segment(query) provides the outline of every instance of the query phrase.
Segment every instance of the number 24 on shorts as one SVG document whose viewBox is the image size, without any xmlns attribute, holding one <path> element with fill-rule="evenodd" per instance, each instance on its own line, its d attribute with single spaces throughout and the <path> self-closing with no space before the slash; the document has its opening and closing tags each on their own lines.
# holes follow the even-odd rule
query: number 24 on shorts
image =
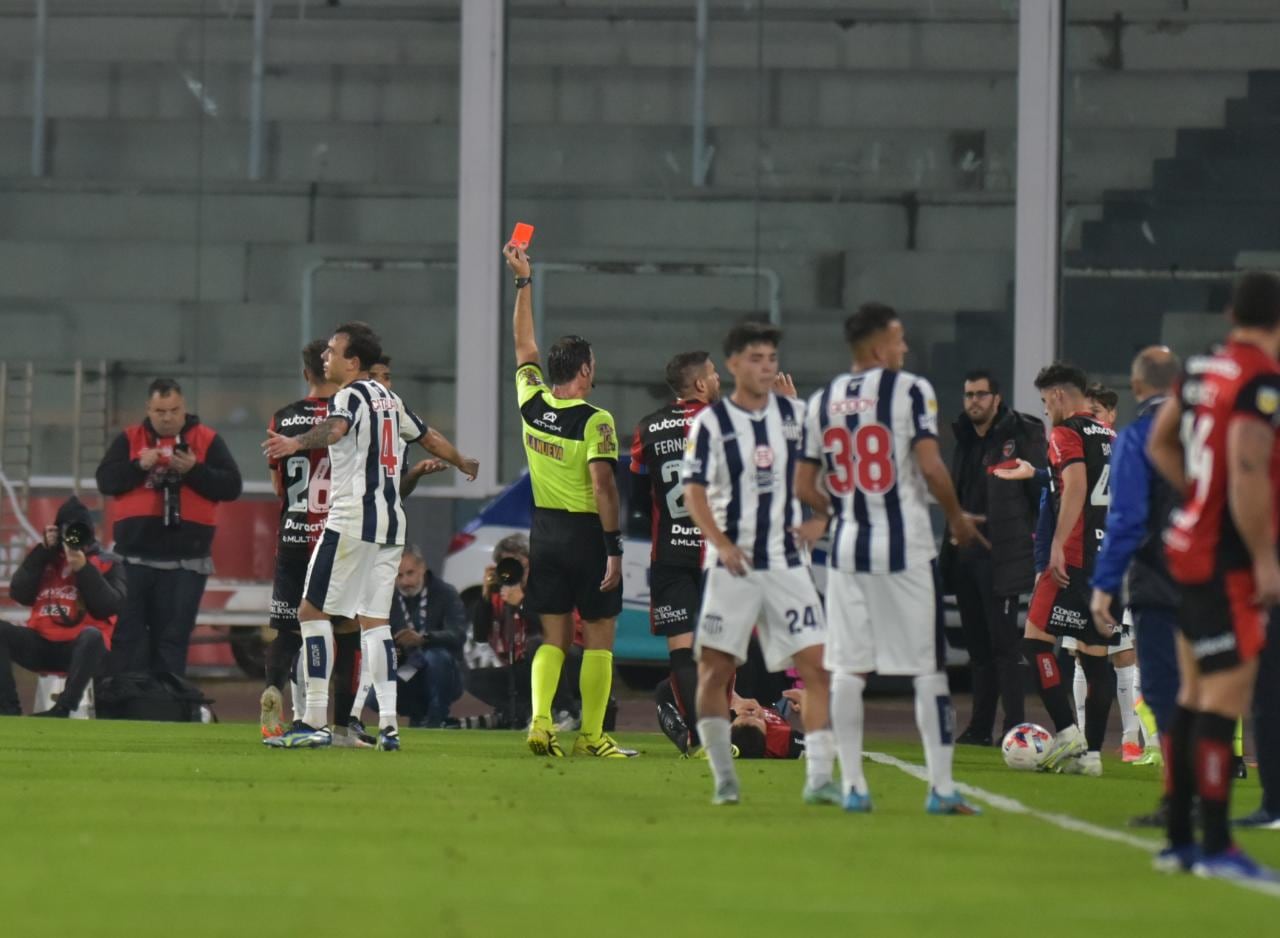
<svg viewBox="0 0 1280 938">
<path fill-rule="evenodd" d="M 789 609 L 785 613 L 787 621 L 788 633 L 794 635 L 801 634 L 802 628 L 818 628 L 819 624 L 814 606 L 806 606 L 803 610 Z"/>
</svg>

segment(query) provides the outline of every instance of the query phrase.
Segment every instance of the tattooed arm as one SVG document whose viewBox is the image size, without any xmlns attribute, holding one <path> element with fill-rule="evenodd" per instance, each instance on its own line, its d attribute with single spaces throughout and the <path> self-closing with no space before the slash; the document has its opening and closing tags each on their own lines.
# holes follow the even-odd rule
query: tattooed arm
<svg viewBox="0 0 1280 938">
<path fill-rule="evenodd" d="M 298 436 L 285 436 L 268 430 L 268 438 L 262 445 L 264 454 L 276 461 L 303 450 L 329 447 L 344 437 L 350 425 L 346 418 L 339 416 L 331 416 L 322 423 L 317 425 L 310 430 Z"/>
</svg>

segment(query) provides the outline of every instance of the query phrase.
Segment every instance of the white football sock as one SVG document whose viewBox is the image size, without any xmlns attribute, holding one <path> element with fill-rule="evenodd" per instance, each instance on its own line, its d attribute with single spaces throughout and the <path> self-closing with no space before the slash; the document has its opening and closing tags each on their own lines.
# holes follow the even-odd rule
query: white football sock
<svg viewBox="0 0 1280 938">
<path fill-rule="evenodd" d="M 304 652 L 300 648 L 298 653 L 295 657 L 290 675 L 290 681 L 291 701 L 294 721 L 303 720 L 305 713 L 305 677 L 303 669 L 303 662 Z"/>
<path fill-rule="evenodd" d="M 1087 679 L 1078 655 L 1075 659 L 1072 690 L 1076 713 L 1076 722 L 1082 729 L 1085 725 L 1085 702 L 1087 695 Z"/>
<path fill-rule="evenodd" d="M 954 748 L 954 721 L 948 682 L 945 673 L 936 673 L 914 677 L 916 720 L 922 739 L 931 787 L 941 796 L 948 797 L 955 793 L 952 771 Z"/>
<path fill-rule="evenodd" d="M 300 622 L 303 641 L 301 652 L 306 705 L 303 721 L 316 730 L 327 725 L 330 682 L 334 665 L 334 639 L 331 623 L 326 619 Z"/>
<path fill-rule="evenodd" d="M 831 680 L 832 688 L 831 715 L 839 756 L 844 794 L 856 789 L 861 795 L 869 794 L 863 770 L 863 748 L 864 714 L 863 694 L 865 689 L 865 680 L 857 675 L 845 673 L 834 673 Z"/>
<path fill-rule="evenodd" d="M 363 711 L 366 705 L 373 683 L 366 657 L 362 652 L 361 656 L 359 685 L 351 709 L 350 717 L 353 719 L 362 720 Z"/>
<path fill-rule="evenodd" d="M 829 728 L 807 733 L 805 737 L 806 779 L 809 789 L 817 789 L 831 782 L 836 754 L 836 740 L 834 732 Z"/>
<path fill-rule="evenodd" d="M 1135 664 L 1125 667 L 1115 667 L 1117 685 L 1116 698 L 1122 722 L 1123 740 L 1137 743 L 1140 726 L 1135 708 L 1136 696 L 1137 668 Z"/>
<path fill-rule="evenodd" d="M 362 630 L 361 639 L 364 663 L 368 670 L 378 702 L 379 712 L 379 728 L 398 729 L 397 710 L 397 690 L 395 676 L 395 648 L 389 624 L 384 624 L 373 628 Z"/>
<path fill-rule="evenodd" d="M 699 737 L 707 753 L 716 787 L 731 781 L 736 782 L 736 773 L 734 768 L 730 738 L 730 722 L 724 718 L 715 717 L 698 719 L 697 726 Z"/>
</svg>

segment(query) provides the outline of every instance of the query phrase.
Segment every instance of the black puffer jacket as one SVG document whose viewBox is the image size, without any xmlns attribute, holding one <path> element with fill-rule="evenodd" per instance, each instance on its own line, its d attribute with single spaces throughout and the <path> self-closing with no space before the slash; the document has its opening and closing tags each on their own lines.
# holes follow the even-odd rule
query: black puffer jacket
<svg viewBox="0 0 1280 938">
<path fill-rule="evenodd" d="M 1030 592 L 1034 584 L 1034 534 L 1042 488 L 1037 481 L 1014 482 L 997 479 L 991 472 L 998 465 L 1021 458 L 1040 468 L 1047 464 L 1047 445 L 1043 423 L 1038 418 L 1011 410 L 1002 404 L 986 439 L 978 437 L 968 416 L 962 414 L 953 425 L 956 443 L 951 462 L 951 477 L 959 490 L 964 481 L 958 477 L 965 471 L 965 453 L 968 448 L 986 444 L 986 454 L 983 460 L 987 487 L 987 522 L 981 529 L 992 545 L 994 595 L 1013 596 Z M 945 537 L 939 559 L 946 592 L 953 593 L 957 548 Z"/>
</svg>

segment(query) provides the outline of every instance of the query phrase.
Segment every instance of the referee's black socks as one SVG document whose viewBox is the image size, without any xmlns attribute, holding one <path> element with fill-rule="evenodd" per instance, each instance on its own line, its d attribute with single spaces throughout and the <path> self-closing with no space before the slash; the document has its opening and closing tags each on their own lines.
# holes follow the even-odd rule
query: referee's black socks
<svg viewBox="0 0 1280 938">
<path fill-rule="evenodd" d="M 1054 724 L 1055 731 L 1059 732 L 1075 724 L 1075 716 L 1055 653 L 1054 642 L 1024 637 L 1021 646 L 1023 657 L 1035 674 L 1040 697 Z"/>
</svg>

